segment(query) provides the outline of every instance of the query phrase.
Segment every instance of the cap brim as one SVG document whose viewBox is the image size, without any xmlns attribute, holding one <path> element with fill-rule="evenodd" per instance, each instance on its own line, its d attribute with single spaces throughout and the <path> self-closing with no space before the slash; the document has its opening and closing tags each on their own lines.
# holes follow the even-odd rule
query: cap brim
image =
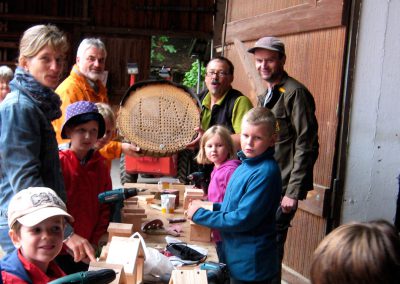
<svg viewBox="0 0 400 284">
<path fill-rule="evenodd" d="M 53 207 L 45 207 L 26 215 L 19 218 L 17 218 L 18 222 L 22 224 L 24 226 L 31 227 L 36 225 L 48 218 L 55 216 L 63 216 L 67 218 L 70 222 L 74 222 L 74 218 L 63 210 L 59 208 Z"/>
<path fill-rule="evenodd" d="M 254 54 L 257 49 L 262 49 L 266 50 L 275 51 L 279 53 L 281 53 L 281 51 L 277 49 L 273 48 L 270 48 L 257 46 L 255 47 L 253 47 L 247 50 L 247 52 Z"/>
<path fill-rule="evenodd" d="M 68 137 L 66 133 L 66 129 L 71 123 L 75 123 L 76 120 L 80 120 L 79 124 L 80 123 L 84 123 L 91 120 L 95 120 L 97 121 L 99 125 L 98 132 L 98 139 L 102 138 L 104 136 L 105 132 L 105 122 L 103 117 L 100 113 L 96 112 L 89 112 L 87 113 L 83 113 L 72 117 L 68 120 L 62 125 L 61 134 L 61 138 L 65 139 L 69 139 L 71 137 Z M 84 116 L 84 120 L 80 118 Z"/>
</svg>

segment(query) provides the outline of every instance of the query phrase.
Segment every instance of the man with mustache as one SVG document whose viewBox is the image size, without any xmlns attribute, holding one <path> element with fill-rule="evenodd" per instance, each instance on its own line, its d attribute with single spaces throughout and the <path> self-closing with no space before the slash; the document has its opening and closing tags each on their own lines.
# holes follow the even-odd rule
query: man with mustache
<svg viewBox="0 0 400 284">
<path fill-rule="evenodd" d="M 276 214 L 276 225 L 279 257 L 282 263 L 284 252 L 284 246 L 289 228 L 298 206 L 298 201 L 306 198 L 308 191 L 313 189 L 313 168 L 319 152 L 318 133 L 318 125 L 315 113 L 315 104 L 313 96 L 305 86 L 287 74 L 284 69 L 286 58 L 284 42 L 275 37 L 263 37 L 256 42 L 254 46 L 247 51 L 254 54 L 255 66 L 262 79 L 266 81 L 268 88 L 264 95 L 258 97 L 258 104 L 271 110 L 277 121 L 278 140 L 275 144 L 275 158 L 280 168 L 282 176 L 282 200 Z M 281 283 L 281 273 L 272 283 Z"/>
<path fill-rule="evenodd" d="M 62 118 L 53 121 L 53 126 L 56 133 L 56 137 L 59 144 L 68 142 L 69 140 L 61 138 L 61 130 L 65 117 L 66 109 L 69 105 L 78 101 L 83 101 L 109 103 L 107 94 L 107 90 L 102 81 L 104 74 L 107 52 L 104 44 L 99 38 L 85 38 L 80 44 L 77 51 L 76 62 L 71 71 L 69 76 L 57 87 L 56 92 L 60 97 L 62 101 L 61 107 L 62 113 Z M 111 141 L 105 146 L 99 150 L 103 157 L 107 157 L 108 153 L 112 153 L 117 157 L 121 156 L 121 152 L 127 155 L 135 156 L 140 149 L 129 143 L 123 143 L 115 141 Z"/>
</svg>

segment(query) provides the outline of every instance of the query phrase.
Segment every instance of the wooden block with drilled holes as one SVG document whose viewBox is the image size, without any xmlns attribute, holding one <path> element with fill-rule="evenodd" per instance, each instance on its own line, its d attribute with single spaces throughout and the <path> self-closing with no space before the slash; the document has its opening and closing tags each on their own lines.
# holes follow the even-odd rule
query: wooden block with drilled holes
<svg viewBox="0 0 400 284">
<path fill-rule="evenodd" d="M 205 270 L 173 270 L 172 273 L 169 283 L 170 284 L 185 284 L 190 283 L 203 284 L 207 284 L 208 282 L 207 278 L 207 274 Z"/>
<path fill-rule="evenodd" d="M 211 240 L 211 229 L 194 223 L 195 222 L 190 221 L 190 240 L 193 241 L 206 242 L 210 242 Z M 211 202 L 205 202 L 202 207 L 208 210 L 212 211 L 213 209 L 213 203 Z"/>
<path fill-rule="evenodd" d="M 134 229 L 132 224 L 110 222 L 107 230 L 108 234 L 108 242 L 110 242 L 113 236 L 128 237 L 129 237 L 134 233 Z"/>
<path fill-rule="evenodd" d="M 125 273 L 124 272 L 124 266 L 121 264 L 110 264 L 105 262 L 101 262 L 91 261 L 88 270 L 90 271 L 94 271 L 104 269 L 113 269 L 116 273 L 116 278 L 111 282 L 108 283 L 112 284 L 128 284 Z"/>
</svg>

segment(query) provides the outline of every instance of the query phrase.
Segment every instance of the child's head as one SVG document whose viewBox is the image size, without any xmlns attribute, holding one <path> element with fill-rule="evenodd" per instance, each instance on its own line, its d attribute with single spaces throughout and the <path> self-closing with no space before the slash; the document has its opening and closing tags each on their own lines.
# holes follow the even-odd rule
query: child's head
<svg viewBox="0 0 400 284">
<path fill-rule="evenodd" d="M 115 133 L 116 125 L 116 119 L 113 111 L 110 106 L 110 105 L 103 103 L 96 103 L 96 107 L 98 108 L 99 113 L 103 116 L 105 123 L 105 132 L 104 136 L 97 141 L 95 147 L 97 149 L 99 149 L 103 147 L 110 142 L 113 137 Z"/>
<path fill-rule="evenodd" d="M 324 238 L 317 248 L 314 253 L 311 271 L 311 279 L 313 284 L 356 283 L 400 283 L 400 239 L 393 225 L 386 221 L 381 220 L 367 223 L 353 223 L 340 226 Z"/>
<path fill-rule="evenodd" d="M 43 187 L 30 187 L 30 188 L 22 190 L 13 196 L 8 207 L 8 224 L 10 228 L 9 235 L 15 247 L 19 249 L 24 257 L 45 271 L 49 262 L 55 258 L 61 250 L 63 243 L 64 228 L 66 223 L 65 218 L 72 222 L 74 221 L 73 217 L 68 213 L 65 205 L 55 192 L 49 188 Z"/>
<path fill-rule="evenodd" d="M 251 158 L 258 156 L 265 152 L 269 148 L 274 146 L 276 139 L 276 120 L 274 116 L 270 110 L 266 108 L 262 107 L 255 107 L 247 112 L 244 116 L 242 120 L 240 141 L 241 143 L 241 148 L 246 157 Z"/>
<path fill-rule="evenodd" d="M 13 73 L 12 69 L 7 66 L 3 65 L 5 66 L 0 66 L 0 102 L 3 101 L 7 94 L 10 92 L 9 83 L 12 79 L 13 77 Z"/>
<path fill-rule="evenodd" d="M 235 151 L 230 131 L 226 128 L 222 126 L 211 126 L 203 135 L 200 142 L 200 149 L 196 159 L 199 164 L 206 164 L 213 163 L 217 166 L 229 159 L 233 159 L 235 156 Z"/>
<path fill-rule="evenodd" d="M 66 117 L 64 125 L 62 126 L 61 137 L 65 139 L 67 138 L 71 139 L 71 149 L 80 152 L 86 152 L 93 148 L 99 138 L 103 137 L 105 130 L 105 124 L 103 116 L 99 113 L 95 104 L 87 101 L 79 101 L 69 105 L 66 109 Z"/>
</svg>

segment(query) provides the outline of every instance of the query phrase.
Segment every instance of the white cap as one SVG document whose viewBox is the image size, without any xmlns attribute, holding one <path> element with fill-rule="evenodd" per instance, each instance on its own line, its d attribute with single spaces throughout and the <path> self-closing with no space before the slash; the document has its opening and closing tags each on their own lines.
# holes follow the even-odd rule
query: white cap
<svg viewBox="0 0 400 284">
<path fill-rule="evenodd" d="M 19 191 L 11 200 L 8 207 L 8 224 L 10 228 L 13 226 L 16 221 L 27 227 L 32 227 L 49 218 L 55 216 L 65 216 L 71 222 L 75 221 L 71 215 L 67 213 L 67 209 L 64 203 L 52 189 L 45 187 L 32 187 Z"/>
</svg>

